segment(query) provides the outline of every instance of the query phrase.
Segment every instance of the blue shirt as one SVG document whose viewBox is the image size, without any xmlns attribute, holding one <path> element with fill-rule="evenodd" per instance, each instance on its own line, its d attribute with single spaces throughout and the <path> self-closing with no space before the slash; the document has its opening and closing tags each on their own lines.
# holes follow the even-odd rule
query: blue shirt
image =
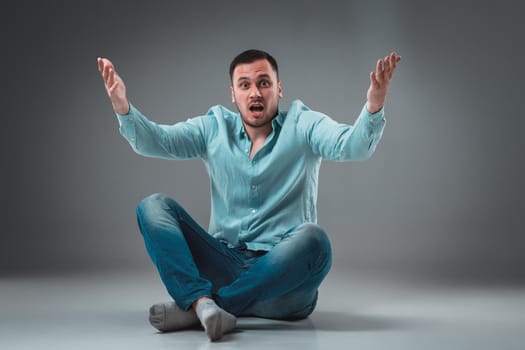
<svg viewBox="0 0 525 350">
<path fill-rule="evenodd" d="M 131 105 L 128 115 L 117 115 L 120 125 L 120 131 L 137 153 L 145 156 L 172 159 L 199 158 L 203 160 L 210 178 L 211 196 L 211 216 L 208 230 L 211 235 L 233 247 L 244 244 L 251 250 L 270 250 L 288 231 L 305 222 L 317 223 L 317 205 L 318 177 L 321 160 L 326 159 L 338 161 L 363 160 L 370 157 L 380 139 L 385 125 L 384 110 L 371 115 L 364 106 L 354 125 L 341 124 L 323 114 L 310 109 L 297 99 L 291 105 L 288 111 L 279 111 L 272 123 L 272 131 L 259 151 L 250 159 L 251 142 L 245 131 L 239 113 L 235 113 L 220 105 L 210 108 L 207 114 L 171 125 L 160 125 L 149 120 Z"/>
</svg>

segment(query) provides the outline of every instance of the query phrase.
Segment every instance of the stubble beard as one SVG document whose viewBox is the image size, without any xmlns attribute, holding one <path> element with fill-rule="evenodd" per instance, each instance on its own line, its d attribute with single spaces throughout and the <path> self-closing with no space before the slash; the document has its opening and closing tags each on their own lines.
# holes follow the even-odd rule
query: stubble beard
<svg viewBox="0 0 525 350">
<path fill-rule="evenodd" d="M 256 123 L 253 123 L 248 120 L 248 118 L 245 118 L 240 111 L 237 105 L 235 104 L 236 107 L 240 114 L 243 124 L 253 128 L 261 128 L 267 126 L 267 125 L 272 123 L 273 120 L 277 117 L 278 113 L 278 106 L 273 116 L 269 119 L 265 121 L 260 124 Z"/>
<path fill-rule="evenodd" d="M 275 117 L 275 116 L 270 119 L 259 124 L 253 123 L 249 121 L 245 118 L 241 116 L 241 118 L 244 124 L 250 127 L 255 128 L 261 128 L 267 126 L 269 123 L 270 125 Z"/>
</svg>

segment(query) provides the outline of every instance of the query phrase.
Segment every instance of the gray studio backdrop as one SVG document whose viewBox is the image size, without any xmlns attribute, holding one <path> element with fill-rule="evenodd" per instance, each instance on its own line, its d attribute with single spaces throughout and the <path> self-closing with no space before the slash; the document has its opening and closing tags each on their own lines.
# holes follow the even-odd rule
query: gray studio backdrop
<svg viewBox="0 0 525 350">
<path fill-rule="evenodd" d="M 356 163 L 322 163 L 319 193 L 319 222 L 330 234 L 334 249 L 336 269 L 368 268 L 436 278 L 447 278 L 525 281 L 524 192 L 524 118 L 521 105 L 523 90 L 524 27 L 518 2 L 394 1 L 81 1 L 9 1 L 5 6 L 7 45 L 3 124 L 4 168 L 0 275 L 8 275 L 124 269 L 140 270 L 151 267 L 136 225 L 135 205 L 152 192 L 164 192 L 176 198 L 206 228 L 210 209 L 208 179 L 201 161 L 164 161 L 137 156 L 119 134 L 117 124 L 97 70 L 96 56 L 110 57 L 127 84 L 130 100 L 151 119 L 167 124 L 205 113 L 210 106 L 221 103 L 231 108 L 227 70 L 233 56 L 246 48 L 259 48 L 270 51 L 279 60 L 285 96 L 280 105 L 283 110 L 296 98 L 342 122 L 352 123 L 364 104 L 369 74 L 378 58 L 394 50 L 403 55 L 385 107 L 388 120 L 383 139 L 371 161 Z"/>
</svg>

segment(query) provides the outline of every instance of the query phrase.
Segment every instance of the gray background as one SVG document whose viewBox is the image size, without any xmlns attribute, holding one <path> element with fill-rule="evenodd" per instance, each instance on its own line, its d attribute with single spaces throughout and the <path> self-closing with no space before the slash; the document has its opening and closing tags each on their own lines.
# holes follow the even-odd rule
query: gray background
<svg viewBox="0 0 525 350">
<path fill-rule="evenodd" d="M 134 210 L 139 200 L 152 192 L 165 192 L 175 197 L 206 228 L 209 214 L 209 191 L 207 175 L 201 161 L 178 162 L 147 159 L 136 155 L 118 133 L 118 126 L 97 70 L 96 56 L 110 57 L 125 80 L 131 101 L 155 122 L 171 123 L 205 113 L 210 105 L 223 104 L 231 108 L 227 68 L 233 56 L 246 48 L 261 48 L 274 54 L 280 65 L 285 97 L 280 106 L 286 110 L 293 99 L 300 98 L 308 105 L 342 122 L 352 123 L 364 104 L 369 72 L 377 59 L 394 50 L 403 55 L 386 104 L 387 122 L 384 137 L 371 161 L 359 163 L 323 163 L 319 192 L 319 222 L 331 235 L 335 258 L 334 270 L 365 269 L 440 280 L 525 282 L 524 189 L 522 93 L 523 89 L 524 25 L 518 1 L 468 2 L 444 1 L 208 1 L 145 1 L 136 4 L 125 1 L 10 1 L 4 6 L 7 40 L 3 125 L 4 155 L 2 229 L 0 249 L 0 276 L 123 269 L 144 270 L 151 267 L 136 225 Z"/>
</svg>

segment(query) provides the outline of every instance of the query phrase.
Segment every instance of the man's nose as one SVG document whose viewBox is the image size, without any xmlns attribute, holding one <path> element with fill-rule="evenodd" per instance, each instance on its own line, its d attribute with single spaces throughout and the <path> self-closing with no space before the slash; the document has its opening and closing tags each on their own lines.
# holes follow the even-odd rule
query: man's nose
<svg viewBox="0 0 525 350">
<path fill-rule="evenodd" d="M 251 97 L 259 97 L 261 96 L 260 89 L 259 91 L 258 87 L 255 87 L 251 89 L 250 94 Z"/>
</svg>

